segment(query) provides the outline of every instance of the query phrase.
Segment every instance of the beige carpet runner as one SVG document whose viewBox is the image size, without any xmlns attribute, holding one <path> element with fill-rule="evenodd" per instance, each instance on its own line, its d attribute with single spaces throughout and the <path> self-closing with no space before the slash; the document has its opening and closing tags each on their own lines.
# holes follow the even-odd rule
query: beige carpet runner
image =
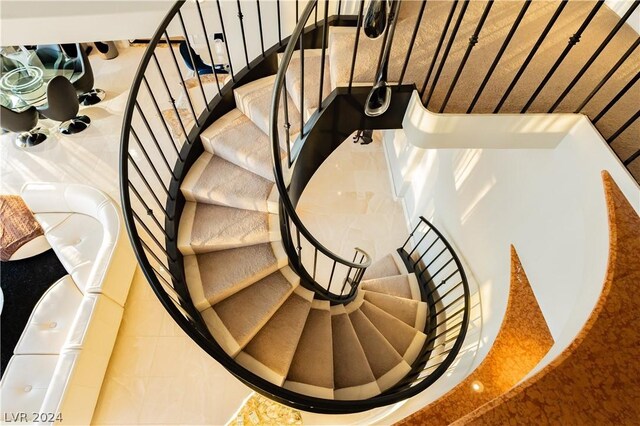
<svg viewBox="0 0 640 426">
<path fill-rule="evenodd" d="M 179 225 L 178 246 L 184 256 L 185 273 L 191 298 L 219 345 L 244 368 L 279 386 L 307 395 L 329 399 L 358 400 L 375 396 L 395 385 L 408 374 L 426 339 L 423 333 L 427 314 L 427 305 L 421 301 L 416 277 L 408 273 L 398 255 L 394 253 L 379 259 L 368 270 L 356 300 L 345 305 L 330 306 L 330 302 L 314 299 L 314 293 L 300 285 L 300 279 L 288 265 L 288 259 L 281 242 L 278 212 L 278 196 L 273 177 L 268 129 L 269 106 L 275 78 L 270 76 L 240 87 L 234 94 L 238 107 L 219 119 L 203 132 L 202 139 L 205 151 L 188 172 L 181 189 L 187 201 Z M 289 107 L 292 124 L 290 137 L 295 138 L 299 125 L 298 104 L 290 98 Z M 292 77 L 290 87 L 299 103 L 299 82 Z M 309 115 L 318 106 L 309 99 L 304 108 Z M 309 61 L 319 63 L 317 54 L 309 54 Z"/>
</svg>

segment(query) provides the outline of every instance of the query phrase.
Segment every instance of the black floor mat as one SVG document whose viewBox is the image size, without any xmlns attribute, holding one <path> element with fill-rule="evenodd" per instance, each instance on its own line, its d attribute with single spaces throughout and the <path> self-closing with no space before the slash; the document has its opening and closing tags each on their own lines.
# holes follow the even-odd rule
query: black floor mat
<svg viewBox="0 0 640 426">
<path fill-rule="evenodd" d="M 32 311 L 38 301 L 48 288 L 67 273 L 52 249 L 38 255 L 27 259 L 7 262 L 0 262 L 0 283 L 4 296 L 4 303 L 1 316 L 0 376 L 3 374 L 21 334 L 25 327 Z"/>
</svg>

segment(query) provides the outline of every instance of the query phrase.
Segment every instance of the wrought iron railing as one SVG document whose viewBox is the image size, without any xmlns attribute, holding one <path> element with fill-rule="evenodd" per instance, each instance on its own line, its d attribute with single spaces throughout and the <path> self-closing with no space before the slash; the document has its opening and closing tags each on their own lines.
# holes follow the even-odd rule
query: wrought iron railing
<svg viewBox="0 0 640 426">
<path fill-rule="evenodd" d="M 281 59 L 275 82 L 270 120 L 270 135 L 272 142 L 275 180 L 280 196 L 280 214 L 282 226 L 283 242 L 296 272 L 303 277 L 304 281 L 311 284 L 318 295 L 330 301 L 345 303 L 353 299 L 356 295 L 358 286 L 372 258 L 362 249 L 354 248 L 354 254 L 352 259 L 343 258 L 320 243 L 305 226 L 297 213 L 289 194 L 284 168 L 290 169 L 296 157 L 296 141 L 303 140 L 308 132 L 305 121 L 305 88 L 304 79 L 305 75 L 304 58 L 305 45 L 304 38 L 309 29 L 316 25 L 318 5 L 324 4 L 324 23 L 328 20 L 329 2 L 310 1 L 307 5 L 299 19 Z M 299 101 L 300 119 L 299 138 L 290 140 L 289 131 L 291 127 L 289 113 L 287 87 L 286 83 L 288 67 L 295 51 L 300 54 L 300 97 Z M 320 81 L 318 95 L 318 110 L 322 109 L 325 72 L 325 59 L 327 48 L 328 25 L 322 28 L 321 41 Z M 284 123 L 286 158 L 285 164 L 281 161 L 280 122 Z M 283 121 L 279 115 L 281 104 L 283 108 Z"/>
<path fill-rule="evenodd" d="M 425 330 L 427 341 L 418 360 L 424 367 L 416 378 L 427 377 L 444 373 L 454 361 L 463 345 L 469 324 L 470 312 L 470 291 L 468 281 L 461 261 L 449 242 L 433 224 L 422 216 L 399 251 L 409 271 L 413 271 L 417 277 L 422 297 L 428 304 L 429 319 Z M 409 376 L 404 382 L 409 382 L 414 379 Z"/>
<path fill-rule="evenodd" d="M 234 46 L 226 37 L 233 27 L 242 34 L 242 8 L 247 6 L 244 2 L 235 4 L 237 13 L 225 13 L 230 4 L 226 2 L 187 3 L 180 1 L 173 6 L 150 41 L 134 79 L 124 117 L 120 158 L 120 189 L 126 227 L 138 261 L 155 294 L 176 323 L 201 347 L 246 385 L 272 399 L 299 409 L 324 413 L 347 413 L 363 411 L 404 400 L 426 388 L 426 383 L 415 386 L 418 382 L 389 390 L 382 395 L 365 400 L 343 401 L 316 398 L 294 392 L 272 383 L 241 367 L 220 346 L 211 335 L 191 299 L 186 282 L 182 256 L 177 247 L 177 231 L 185 200 L 180 191 L 180 185 L 189 169 L 204 150 L 198 136 L 211 123 L 234 107 L 233 88 L 277 71 L 276 57 L 290 39 L 283 35 L 285 24 L 278 19 L 278 40 L 271 48 L 261 49 L 267 37 L 260 37 L 260 47 L 253 60 L 250 55 L 251 45 L 245 37 L 236 38 Z M 176 43 L 186 42 L 188 48 L 199 33 L 212 65 L 217 65 L 207 51 L 212 47 L 205 41 L 213 22 L 225 36 L 230 60 L 228 77 L 207 85 L 204 76 L 194 74 L 191 81 L 187 81 Z M 338 260 L 334 269 L 323 264 L 322 269 L 334 275 L 331 293 L 340 295 L 343 302 L 353 290 L 352 283 L 359 281 L 369 260 L 365 252 L 357 250 L 353 261 L 340 263 L 346 266 L 353 265 L 352 272 L 338 275 Z M 328 22 L 339 23 L 345 17 L 325 12 L 312 25 L 326 37 Z M 311 239 L 310 244 L 317 244 L 318 251 L 332 260 L 331 251 L 323 252 L 319 243 Z M 270 3 L 280 17 L 283 3 Z M 189 61 L 194 65 L 198 58 L 188 49 Z M 266 3 L 255 2 L 264 16 Z M 289 241 L 296 241 L 296 232 L 288 231 Z M 308 7 L 297 16 L 309 18 Z M 216 13 L 217 19 L 211 19 L 210 12 Z M 328 298 L 319 291 L 318 296 Z M 317 271 L 322 267 L 318 260 Z"/>
<path fill-rule="evenodd" d="M 298 24 L 283 55 L 276 79 L 271 114 L 271 136 L 276 182 L 281 198 L 281 214 L 284 242 L 295 270 L 312 283 L 316 291 L 332 301 L 348 301 L 352 299 L 368 262 L 368 256 L 357 249 L 352 260 L 337 255 L 318 242 L 300 220 L 289 192 L 287 177 L 291 175 L 294 165 L 317 118 L 322 113 L 324 102 L 325 57 L 327 50 L 327 26 L 323 28 L 319 74 L 318 109 L 308 118 L 305 111 L 305 49 L 305 36 L 323 4 L 326 18 L 328 1 L 312 0 L 299 17 Z M 482 13 L 468 23 L 470 0 L 451 1 L 442 32 L 437 37 L 437 44 L 432 57 L 419 80 L 409 66 L 413 57 L 421 53 L 415 51 L 414 46 L 424 20 L 430 18 L 425 12 L 428 0 L 421 0 L 415 21 L 402 25 L 412 25 L 411 40 L 407 45 L 400 73 L 395 75 L 398 87 L 408 83 L 421 87 L 418 91 L 424 106 L 441 113 L 446 112 L 473 113 L 518 30 L 529 12 L 532 0 L 524 0 L 509 26 L 508 31 L 476 90 L 470 94 L 468 106 L 455 105 L 456 110 L 447 109 L 476 46 L 482 43 L 483 30 L 490 19 L 495 2 L 490 0 L 482 5 Z M 525 101 L 519 112 L 556 112 L 562 102 L 564 111 L 572 110 L 577 113 L 586 113 L 585 107 L 628 59 L 640 43 L 640 37 L 623 52 L 611 70 L 599 81 L 592 79 L 587 82 L 592 86 L 588 96 L 581 101 L 571 100 L 576 105 L 565 105 L 567 97 L 637 9 L 639 1 L 635 1 L 588 56 L 587 60 L 556 99 L 547 106 L 532 106 L 589 27 L 603 6 L 603 0 L 596 1 L 569 39 L 566 47 L 559 52 L 545 52 L 544 59 L 538 51 L 556 25 L 567 5 L 567 0 L 561 0 L 497 103 L 492 112 L 517 112 L 504 106 L 524 74 L 538 60 L 554 58 L 553 63 L 530 93 L 518 94 Z M 298 138 L 291 140 L 290 135 L 290 109 L 287 102 L 287 78 L 291 78 L 289 67 L 294 54 L 299 55 L 300 108 L 300 124 Z M 387 78 L 389 47 L 393 45 L 395 19 L 386 26 L 380 52 L 376 62 L 377 70 L 368 81 L 356 81 L 360 84 L 380 85 L 380 76 Z M 352 56 L 347 89 L 351 94 L 360 46 L 365 7 L 364 0 L 356 2 L 358 12 L 353 49 L 340 53 Z M 593 116 L 592 121 L 596 127 L 618 102 L 630 92 L 640 75 L 636 73 L 602 110 Z M 471 35 L 463 55 L 457 63 L 450 63 L 453 46 L 459 38 L 464 24 Z M 631 170 L 632 163 L 640 161 L 640 150 L 636 139 L 634 151 L 615 150 L 624 166 Z M 617 140 L 640 116 L 639 109 L 605 139 L 608 145 Z M 318 262 L 331 265 L 332 273 L 327 277 L 317 278 Z M 337 294 L 332 282 L 336 268 L 341 269 Z M 279 162 L 281 145 L 285 147 L 287 162 Z M 434 93 L 438 88 L 445 89 L 443 98 L 435 100 Z M 419 2 L 401 2 L 400 11 L 408 4 L 414 5 Z M 453 68 L 445 81 L 444 77 L 446 67 Z M 412 72 L 413 79 L 405 82 L 408 70 Z M 397 10 L 398 3 L 394 3 L 390 10 Z M 284 133 L 278 126 L 284 121 Z"/>
<path fill-rule="evenodd" d="M 360 401 L 337 401 L 314 398 L 288 391 L 253 374 L 236 364 L 215 342 L 191 300 L 185 280 L 182 257 L 177 248 L 177 229 L 185 200 L 179 189 L 184 177 L 203 150 L 199 135 L 215 120 L 234 108 L 233 88 L 277 72 L 273 106 L 283 105 L 286 161 L 280 162 L 279 108 L 272 108 L 271 126 L 276 182 L 280 194 L 283 241 L 292 265 L 318 296 L 342 304 L 352 299 L 370 259 L 367 254 L 355 248 L 355 256 L 340 256 L 317 241 L 295 212 L 288 179 L 319 115 L 328 107 L 336 93 L 356 96 L 357 86 L 373 82 L 356 81 L 355 68 L 363 60 L 359 56 L 365 1 L 343 2 L 315 0 L 304 2 L 217 1 L 176 2 L 150 41 L 134 79 L 124 117 L 120 158 L 121 194 L 126 226 L 141 269 L 164 307 L 187 334 L 245 384 L 271 398 L 300 409 L 328 413 L 358 412 L 401 401 L 426 389 L 450 367 L 462 344 L 468 323 L 468 286 L 458 258 L 444 237 L 426 221 L 421 221 L 403 248 L 407 265 L 415 270 L 431 313 L 427 326 L 428 342 L 409 376 L 398 385 L 375 397 Z M 451 79 L 444 82 L 444 71 L 470 1 L 452 1 L 442 31 L 433 41 L 435 51 L 420 81 L 409 80 L 412 59 L 421 54 L 413 46 L 424 19 L 429 19 L 426 0 L 419 3 L 406 52 L 400 52 L 403 59 L 399 74 L 388 77 L 399 87 L 414 83 L 425 105 L 432 110 L 450 112 L 451 100 L 476 45 L 482 43 L 483 27 L 491 18 L 492 0 L 475 23 L 472 37 Z M 309 117 L 304 105 L 305 69 L 301 60 L 300 137 L 290 141 L 287 98 L 285 92 L 288 66 L 295 51 L 304 59 L 305 49 L 312 45 L 322 50 L 317 110 Z M 349 83 L 324 97 L 325 54 L 328 48 L 329 22 L 340 23 L 343 17 L 355 26 L 353 51 L 343 52 L 350 56 Z M 187 81 L 184 60 L 194 65 L 199 61 L 191 47 L 199 42 L 205 61 L 218 68 L 209 37 L 219 31 L 225 40 L 228 75 L 211 80 L 197 72 Z M 493 112 L 511 112 L 504 105 L 531 64 L 542 54 L 541 47 L 566 7 L 566 0 L 562 0 L 521 63 Z M 522 112 L 528 112 L 539 95 L 602 8 L 597 1 L 564 50 L 557 53 L 552 66 L 532 92 L 524 95 Z M 525 0 L 482 81 L 462 112 L 475 112 L 480 99 L 532 3 Z M 560 96 L 546 107 L 546 112 L 555 112 L 562 101 L 564 108 L 570 93 L 638 6 L 638 0 L 608 33 Z M 618 56 L 608 72 L 591 87 L 586 98 L 576 102 L 574 112 L 581 112 L 633 56 L 640 42 L 639 37 Z M 628 79 L 604 107 L 590 118 L 597 128 L 604 118 L 618 113 L 614 107 L 623 99 L 627 99 L 640 77 L 637 71 Z M 640 113 L 635 112 L 605 138 L 609 144 L 617 140 L 636 122 Z M 640 150 L 636 145 L 630 155 L 620 159 L 628 167 L 637 166 Z M 446 96 L 436 102 L 433 91 L 444 85 Z M 177 43 L 187 46 L 187 58 L 180 58 Z M 356 16 L 344 17 L 346 7 L 359 11 Z M 264 29 L 277 23 L 277 38 Z M 255 22 L 249 25 L 246 20 L 250 10 L 255 11 Z M 295 18 L 284 9 L 295 8 Z M 279 68 L 276 54 L 283 53 Z"/>
</svg>

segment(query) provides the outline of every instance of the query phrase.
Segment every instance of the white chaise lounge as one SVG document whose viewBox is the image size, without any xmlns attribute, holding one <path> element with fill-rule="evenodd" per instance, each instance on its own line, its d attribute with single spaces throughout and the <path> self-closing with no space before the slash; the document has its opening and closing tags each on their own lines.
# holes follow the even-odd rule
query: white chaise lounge
<svg viewBox="0 0 640 426">
<path fill-rule="evenodd" d="M 52 285 L 37 303 L 25 328 L 0 383 L 0 399 L 3 419 L 11 419 L 12 414 L 27 413 L 29 422 L 89 425 L 118 331 L 136 263 L 124 226 L 119 208 L 107 195 L 96 189 L 85 185 L 52 183 L 29 183 L 22 188 L 21 195 L 44 229 L 46 238 L 69 274 Z"/>
</svg>

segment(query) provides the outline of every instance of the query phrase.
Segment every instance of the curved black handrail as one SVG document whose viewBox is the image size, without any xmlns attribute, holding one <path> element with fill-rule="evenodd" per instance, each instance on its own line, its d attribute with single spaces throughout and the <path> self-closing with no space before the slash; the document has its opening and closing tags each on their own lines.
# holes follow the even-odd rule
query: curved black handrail
<svg viewBox="0 0 640 426">
<path fill-rule="evenodd" d="M 197 114 L 187 92 L 188 108 L 184 110 L 193 116 L 194 126 L 183 123 L 161 69 L 157 86 L 166 88 L 182 132 L 176 147 L 173 136 L 169 135 L 170 145 L 156 133 L 170 132 L 154 96 L 153 84 L 144 75 L 152 63 L 159 65 L 156 53 L 160 42 L 172 24 L 179 29 L 180 23 L 187 41 L 187 32 L 181 11 L 186 2 L 181 0 L 173 5 L 153 36 L 135 76 L 124 117 L 120 159 L 120 184 L 125 223 L 138 261 L 154 292 L 170 315 L 193 340 L 247 386 L 275 400 L 299 409 L 323 413 L 349 413 L 367 410 L 407 399 L 426 389 L 450 367 L 461 349 L 469 320 L 469 288 L 461 262 L 450 244 L 432 224 L 422 218 L 400 251 L 406 263 L 418 276 L 423 298 L 432 308 L 426 332 L 429 338 L 410 375 L 400 383 L 382 394 L 366 400 L 340 401 L 315 398 L 289 391 L 247 371 L 236 363 L 213 339 L 192 302 L 186 284 L 181 256 L 177 249 L 177 226 L 185 200 L 180 193 L 179 186 L 186 173 L 202 151 L 198 136 L 205 127 L 233 107 L 233 87 L 273 73 L 276 53 L 286 44 L 284 65 L 278 69 L 273 105 L 279 105 L 285 85 L 286 69 L 297 46 L 306 46 L 310 14 L 319 6 L 318 0 L 312 0 L 303 11 L 292 37 L 283 39 L 280 35 L 282 26 L 278 19 L 279 42 L 250 62 L 245 50 L 246 67 L 231 75 L 232 82 L 224 85 L 217 81 L 218 93 L 208 100 L 204 94 L 206 110 Z M 282 197 L 281 206 L 286 225 L 283 232 L 283 241 L 289 244 L 289 258 L 305 271 L 296 238 L 307 237 L 289 213 L 295 213 L 294 204 L 289 197 Z M 626 51 L 575 111 L 579 112 L 634 52 L 640 44 L 639 38 Z M 144 84 L 161 121 L 158 125 L 148 122 L 138 96 Z M 592 121 L 596 122 L 611 111 L 639 80 L 637 75 L 632 77 L 607 105 Z M 292 148 L 288 143 L 290 168 L 314 123 L 312 117 L 301 129 L 302 136 Z M 631 8 L 584 66 L 576 80 L 585 72 L 631 13 Z M 318 243 L 318 253 L 345 266 L 357 267 L 368 263 L 363 260 L 333 259 L 310 234 L 309 244 Z M 359 1 L 358 27 L 349 80 L 349 95 L 352 87 L 364 0 Z M 548 31 L 544 30 L 514 79 L 515 83 L 536 54 Z M 461 280 L 452 286 L 448 278 L 436 285 L 435 278 L 452 265 Z M 283 166 L 279 161 L 274 161 L 274 171 L 280 180 L 278 190 L 286 194 Z M 637 112 L 607 139 L 610 144 L 640 116 Z M 325 19 L 315 26 L 322 31 L 322 50 L 326 49 L 327 7 L 325 7 Z M 222 12 L 216 0 L 223 32 L 234 24 Z M 413 40 L 408 50 L 399 82 L 401 86 L 412 52 Z M 271 142 L 277 141 L 277 118 L 271 115 Z M 411 38 L 415 40 L 425 6 L 424 0 Z M 628 167 L 640 158 L 640 149 L 623 162 Z M 335 301 L 348 300 L 356 286 L 347 293 L 340 292 Z M 508 37 L 494 60 L 495 65 L 510 42 Z M 516 30 L 526 10 L 514 21 L 512 31 Z M 242 19 L 242 4 L 238 1 L 236 18 Z M 357 282 L 365 268 L 361 268 L 349 283 Z M 200 4 L 196 1 L 201 24 L 205 33 Z M 552 29 L 559 12 L 552 17 L 547 27 Z M 439 243 L 444 247 L 442 253 L 432 251 Z M 487 82 L 496 66 L 491 66 L 485 78 Z M 477 36 L 467 49 L 469 55 L 477 41 Z M 326 105 L 320 89 L 320 110 Z M 271 63 L 267 73 L 259 66 Z M 484 87 L 483 83 L 474 96 L 479 97 Z M 280 157 L 274 143 L 274 159 Z M 280 19 L 280 2 L 276 0 L 277 11 Z M 261 3 L 255 1 L 260 14 Z M 474 34 L 480 34 L 481 24 Z M 448 37 L 456 38 L 455 32 Z"/>
<path fill-rule="evenodd" d="M 143 57 L 132 86 L 123 122 L 120 158 L 120 189 L 126 227 L 137 259 L 155 294 L 176 323 L 203 349 L 246 385 L 272 399 L 298 409 L 323 413 L 350 413 L 368 410 L 401 401 L 422 391 L 436 379 L 432 373 L 427 377 L 417 377 L 408 384 L 399 385 L 378 396 L 364 400 L 342 401 L 316 398 L 290 391 L 265 380 L 243 368 L 223 350 L 211 335 L 190 297 L 186 284 L 182 257 L 177 249 L 177 227 L 184 201 L 179 189 L 182 179 L 202 150 L 198 140 L 199 134 L 208 122 L 224 113 L 228 107 L 223 101 L 228 98 L 235 84 L 243 84 L 243 77 L 254 71 L 260 77 L 255 61 L 233 75 L 233 83 L 228 83 L 205 105 L 206 109 L 197 117 L 191 107 L 195 124 L 191 130 L 180 121 L 183 132 L 180 137 L 184 142 L 182 147 L 164 145 L 160 137 L 162 126 L 171 137 L 166 121 L 156 126 L 148 121 L 139 102 L 141 86 L 145 86 L 158 115 L 162 119 L 154 92 L 145 74 L 151 63 L 157 64 L 156 49 L 163 36 L 168 39 L 167 28 L 173 23 L 182 21 L 181 9 L 186 2 L 180 1 L 173 6 L 156 31 Z M 152 155 L 159 155 L 167 167 L 167 171 L 158 170 L 151 158 Z M 267 62 L 274 59 L 278 49 L 271 49 L 258 59 Z M 356 251 L 361 260 L 343 263 L 356 266 L 369 265 L 363 259 L 364 253 Z M 308 20 L 311 9 L 308 5 L 303 14 Z M 136 126 L 148 130 L 148 136 L 136 130 Z M 170 98 L 172 94 L 165 81 L 163 85 Z M 434 372 L 443 372 L 445 367 L 441 367 Z M 325 13 L 324 26 L 329 21 Z M 131 136 L 136 141 L 132 147 Z"/>
<path fill-rule="evenodd" d="M 282 99 L 286 102 L 286 73 L 294 52 L 298 46 L 302 46 L 302 38 L 307 22 L 318 5 L 318 0 L 311 0 L 301 14 L 280 61 L 280 65 L 275 80 L 270 115 L 270 138 L 272 145 L 272 155 L 274 167 L 275 184 L 280 195 L 281 217 L 283 224 L 283 238 L 290 240 L 289 245 L 293 245 L 294 249 L 287 252 L 294 266 L 298 267 L 298 273 L 311 278 L 311 285 L 319 295 L 331 301 L 345 303 L 350 301 L 355 297 L 358 286 L 367 268 L 371 263 L 371 257 L 363 250 L 359 248 L 354 249 L 355 253 L 352 260 L 346 259 L 331 251 L 315 238 L 306 227 L 296 212 L 289 194 L 280 156 L 279 111 Z M 329 280 L 319 281 L 316 274 L 318 253 L 324 255 L 332 265 Z M 338 264 L 348 270 L 341 280 L 343 284 L 339 292 L 331 292 L 335 269 Z M 313 251 L 313 263 L 306 268 L 302 255 L 301 237 L 309 244 Z M 295 153 L 287 140 L 287 160 L 290 167 L 295 160 Z M 302 101 L 304 90 L 304 69 L 301 73 L 302 82 L 301 87 L 301 109 L 305 110 Z M 305 136 L 304 114 L 301 114 L 301 130 L 299 140 Z M 288 111 L 285 105 L 285 132 L 288 132 Z M 323 58 L 325 53 L 326 30 L 323 34 Z M 302 64 L 304 63 L 304 48 L 299 50 Z M 324 81 L 324 69 L 322 67 L 320 81 Z M 344 290 L 347 283 L 351 285 L 345 295 Z M 295 234 L 296 242 L 292 240 L 292 233 Z M 322 83 L 320 89 L 320 98 L 322 93 Z"/>
<path fill-rule="evenodd" d="M 418 222 L 403 245 L 398 251 L 405 263 L 409 271 L 413 271 L 418 279 L 423 299 L 428 303 L 430 319 L 426 328 L 427 342 L 419 359 L 425 364 L 424 371 L 437 367 L 432 373 L 438 378 L 451 366 L 460 352 L 466 336 L 471 314 L 470 303 L 470 289 L 464 268 L 456 252 L 440 230 L 424 217 L 420 216 Z M 454 284 L 449 283 L 457 275 L 460 279 Z M 443 277 L 437 285 L 435 278 L 439 276 Z M 443 313 L 447 314 L 442 321 L 438 317 Z M 445 354 L 445 360 L 438 359 Z M 458 321 L 461 313 L 463 318 Z M 454 325 L 449 323 L 455 320 Z M 418 238 L 418 233 L 423 234 Z M 439 329 L 444 326 L 444 330 Z"/>
</svg>

